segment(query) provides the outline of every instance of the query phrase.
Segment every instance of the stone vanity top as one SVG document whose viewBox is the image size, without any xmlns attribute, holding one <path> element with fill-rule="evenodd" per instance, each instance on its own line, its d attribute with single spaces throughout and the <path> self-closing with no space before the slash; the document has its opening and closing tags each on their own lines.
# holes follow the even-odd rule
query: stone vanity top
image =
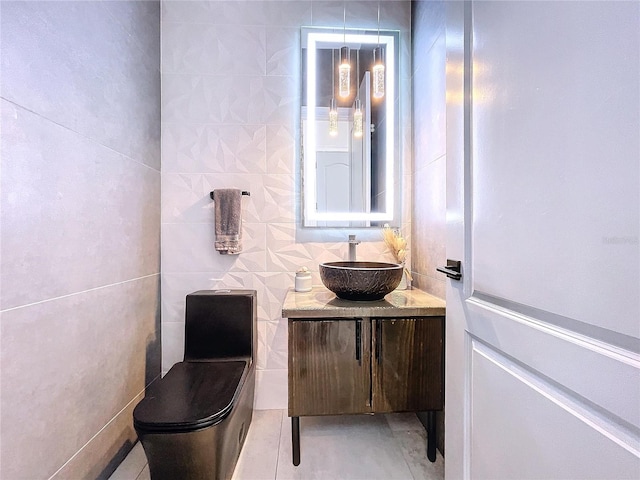
<svg viewBox="0 0 640 480">
<path fill-rule="evenodd" d="M 289 289 L 284 300 L 282 311 L 282 318 L 349 318 L 372 317 L 401 317 L 445 316 L 445 301 L 434 296 L 417 289 L 407 290 L 396 290 L 385 296 L 383 300 L 371 301 L 352 301 L 340 299 L 323 286 L 314 286 L 310 292 L 295 292 L 293 288 Z"/>
</svg>

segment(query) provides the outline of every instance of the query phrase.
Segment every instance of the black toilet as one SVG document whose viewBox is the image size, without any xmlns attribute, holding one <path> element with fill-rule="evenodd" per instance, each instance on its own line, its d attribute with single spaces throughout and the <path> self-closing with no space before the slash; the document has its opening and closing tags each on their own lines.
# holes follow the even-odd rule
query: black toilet
<svg viewBox="0 0 640 480">
<path fill-rule="evenodd" d="M 229 479 L 232 475 L 252 418 L 255 383 L 255 365 L 257 342 L 257 296 L 254 290 L 207 290 L 190 293 L 186 298 L 185 333 L 185 350 L 184 361 L 174 365 L 162 379 L 156 381 L 147 389 L 146 396 L 133 410 L 134 426 L 146 454 L 152 480 Z"/>
</svg>

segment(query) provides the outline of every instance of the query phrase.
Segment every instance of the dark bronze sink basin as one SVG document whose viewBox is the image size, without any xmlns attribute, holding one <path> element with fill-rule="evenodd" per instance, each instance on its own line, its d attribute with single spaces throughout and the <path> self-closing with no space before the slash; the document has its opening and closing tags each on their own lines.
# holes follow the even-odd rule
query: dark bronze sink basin
<svg viewBox="0 0 640 480">
<path fill-rule="evenodd" d="M 357 261 L 353 262 L 342 261 L 340 262 L 329 262 L 320 264 L 319 269 L 321 279 L 325 287 L 342 299 L 360 301 L 370 301 L 382 299 L 399 285 L 403 272 L 403 266 L 399 264 L 376 262 Z"/>
</svg>

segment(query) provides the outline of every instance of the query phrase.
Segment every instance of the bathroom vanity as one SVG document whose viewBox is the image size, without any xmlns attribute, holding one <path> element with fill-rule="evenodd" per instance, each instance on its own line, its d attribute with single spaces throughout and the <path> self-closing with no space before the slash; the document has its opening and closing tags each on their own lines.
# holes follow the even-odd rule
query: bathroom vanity
<svg viewBox="0 0 640 480">
<path fill-rule="evenodd" d="M 324 287 L 319 286 L 306 293 L 289 291 L 284 301 L 282 316 L 288 319 L 288 413 L 292 420 L 293 462 L 296 466 L 300 463 L 299 416 L 402 412 L 434 411 L 443 409 L 444 384 L 443 356 L 445 301 L 418 290 L 393 291 L 382 300 L 367 302 L 357 302 L 340 299 Z M 428 440 L 429 459 L 435 459 L 435 438 L 431 413 Z"/>
</svg>

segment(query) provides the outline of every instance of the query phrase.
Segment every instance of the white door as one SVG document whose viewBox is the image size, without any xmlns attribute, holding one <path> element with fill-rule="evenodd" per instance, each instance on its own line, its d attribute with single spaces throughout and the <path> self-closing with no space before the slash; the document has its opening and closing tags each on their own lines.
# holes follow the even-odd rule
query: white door
<svg viewBox="0 0 640 480">
<path fill-rule="evenodd" d="M 349 212 L 350 196 L 350 157 L 349 152 L 329 151 L 319 151 L 316 153 L 317 179 L 317 211 L 322 213 L 327 212 L 338 212 L 342 213 Z M 330 226 L 348 226 L 351 224 L 347 221 L 331 221 Z M 326 226 L 328 222 L 318 221 L 317 226 Z"/>
<path fill-rule="evenodd" d="M 462 261 L 462 281 L 447 280 L 445 470 L 446 479 L 640 479 L 640 193 L 640 2 L 495 2 L 447 2 L 447 258 Z"/>
</svg>

